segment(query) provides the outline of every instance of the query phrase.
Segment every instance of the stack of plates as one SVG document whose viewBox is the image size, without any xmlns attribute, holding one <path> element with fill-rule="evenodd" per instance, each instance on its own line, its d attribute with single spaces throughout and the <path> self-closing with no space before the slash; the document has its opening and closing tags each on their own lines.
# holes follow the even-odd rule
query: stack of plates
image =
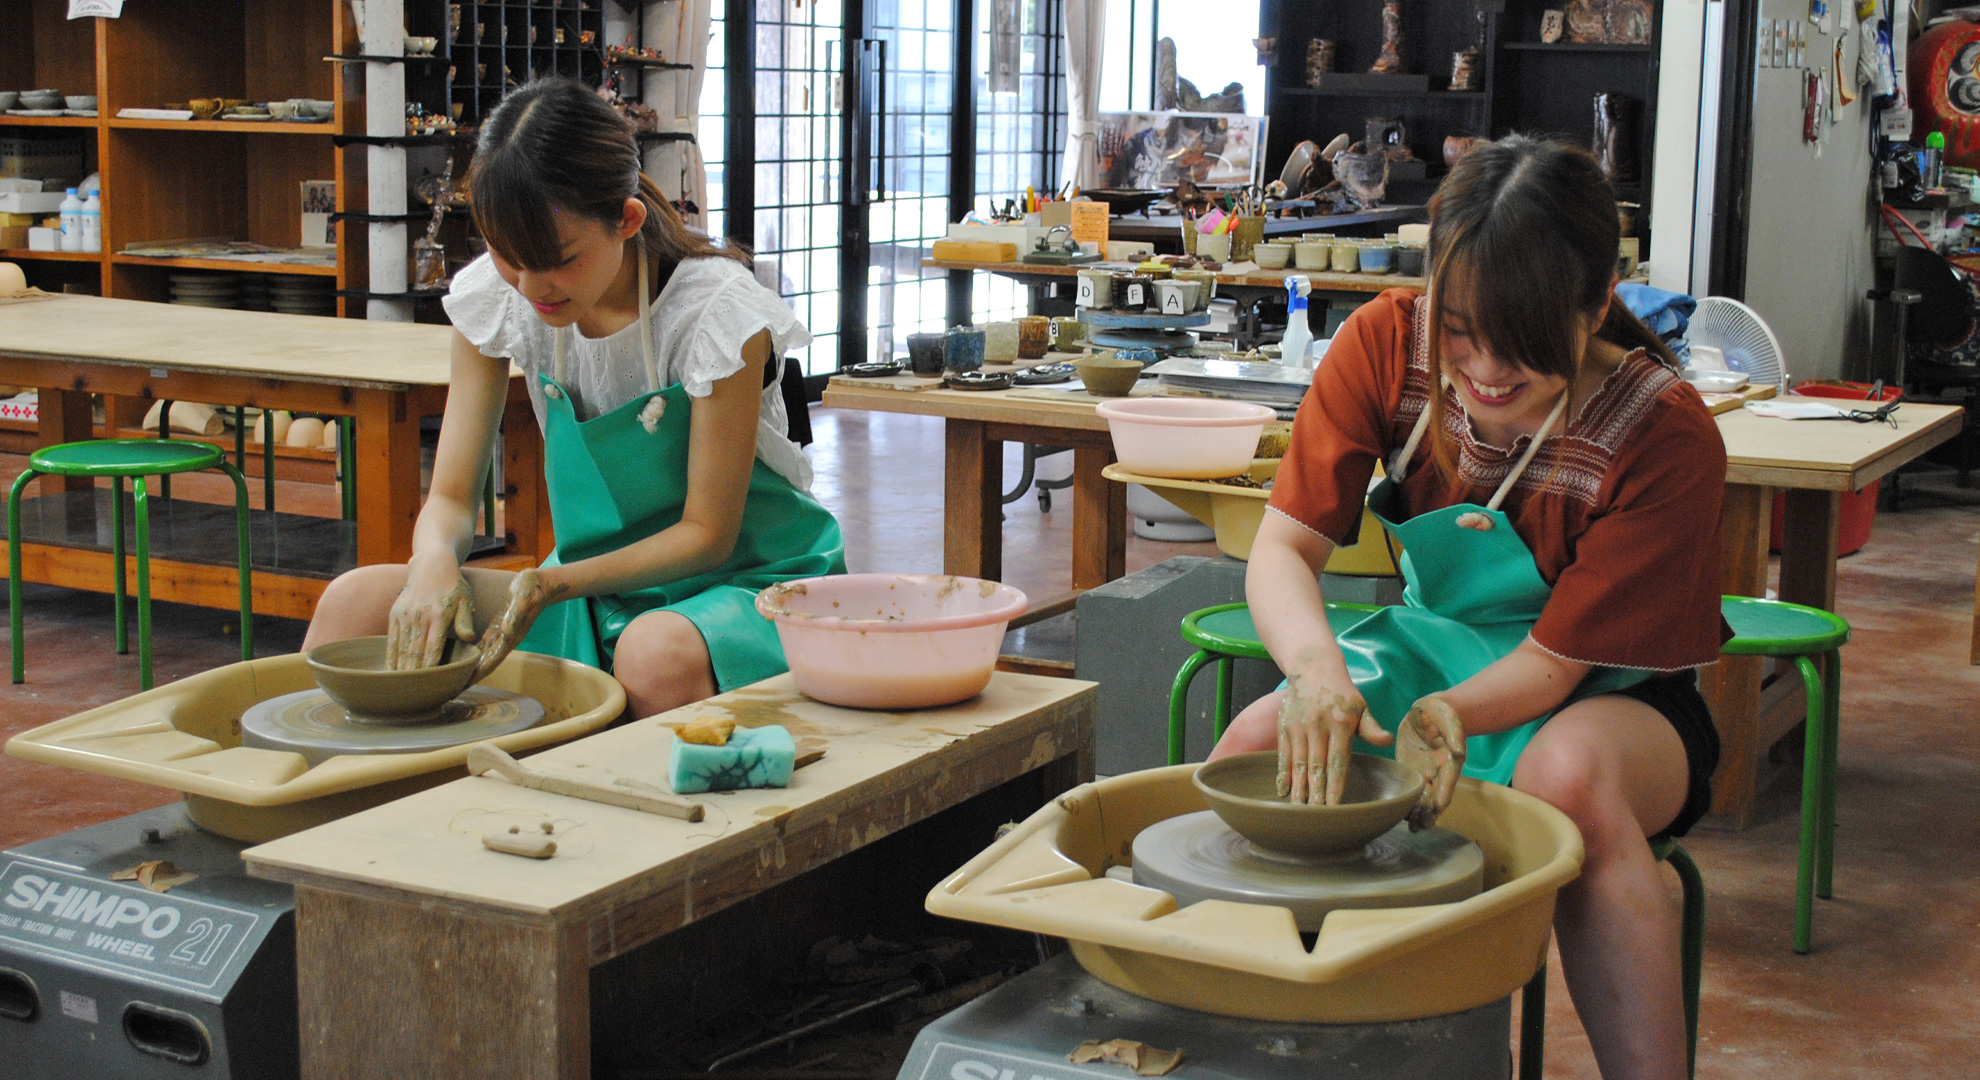
<svg viewBox="0 0 1980 1080">
<path fill-rule="evenodd" d="M 244 310 L 263 311 L 271 311 L 269 276 L 256 274 L 242 274 L 240 278 L 241 291 L 240 306 Z"/>
<path fill-rule="evenodd" d="M 273 310 L 280 313 L 326 316 L 335 316 L 335 280 L 328 277 L 282 276 L 271 276 L 268 282 L 268 300 Z"/>
<path fill-rule="evenodd" d="M 241 287 L 239 275 L 227 273 L 174 273 L 169 275 L 172 303 L 213 308 L 237 308 L 241 306 Z"/>
</svg>

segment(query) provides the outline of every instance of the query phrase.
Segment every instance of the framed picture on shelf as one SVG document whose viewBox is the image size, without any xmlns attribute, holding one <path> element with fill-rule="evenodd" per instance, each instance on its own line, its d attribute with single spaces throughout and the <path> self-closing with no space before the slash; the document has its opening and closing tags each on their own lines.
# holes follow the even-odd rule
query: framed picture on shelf
<svg viewBox="0 0 1980 1080">
<path fill-rule="evenodd" d="M 335 225 L 330 219 L 336 208 L 336 183 L 331 180 L 308 180 L 300 182 L 301 210 L 300 247 L 334 247 L 336 242 Z"/>
<path fill-rule="evenodd" d="M 1199 185 L 1258 184 L 1262 164 L 1268 118 L 1236 114 L 1145 111 L 1099 114 L 1100 135 L 1099 164 L 1104 186 L 1149 190 L 1172 187 L 1184 177 Z"/>
</svg>

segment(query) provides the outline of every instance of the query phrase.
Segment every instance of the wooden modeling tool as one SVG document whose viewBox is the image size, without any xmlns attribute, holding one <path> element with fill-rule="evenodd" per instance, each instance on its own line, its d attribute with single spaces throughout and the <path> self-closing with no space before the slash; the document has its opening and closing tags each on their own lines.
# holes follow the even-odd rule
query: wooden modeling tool
<svg viewBox="0 0 1980 1080">
<path fill-rule="evenodd" d="M 473 776 L 493 772 L 521 786 L 590 801 L 698 822 L 705 817 L 705 805 L 697 800 L 683 798 L 650 785 L 621 781 L 616 785 L 607 785 L 542 773 L 526 766 L 498 747 L 488 743 L 480 743 L 469 748 L 466 767 Z"/>
</svg>

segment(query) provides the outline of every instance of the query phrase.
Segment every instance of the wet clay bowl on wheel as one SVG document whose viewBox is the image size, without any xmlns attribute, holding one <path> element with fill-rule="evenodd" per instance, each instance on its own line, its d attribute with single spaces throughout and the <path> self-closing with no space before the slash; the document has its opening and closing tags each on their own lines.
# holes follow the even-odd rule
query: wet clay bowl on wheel
<svg viewBox="0 0 1980 1080">
<path fill-rule="evenodd" d="M 1264 426 L 1278 417 L 1272 408 L 1257 404 L 1206 398 L 1150 397 L 1099 403 L 1096 413 L 1107 422 L 1116 456 L 1123 469 L 1144 475 L 1180 479 L 1218 479 L 1244 474 L 1250 467 Z"/>
<path fill-rule="evenodd" d="M 819 702 L 852 708 L 894 710 L 926 708 L 961 702 L 981 692 L 992 676 L 1007 622 L 1027 609 L 1027 597 L 1015 588 L 987 580 L 947 575 L 868 573 L 809 578 L 770 586 L 757 595 L 756 610 L 775 623 L 793 679 L 800 691 Z"/>
<path fill-rule="evenodd" d="M 472 682 L 480 651 L 474 646 L 456 646 L 452 661 L 435 667 L 398 671 L 386 670 L 386 637 L 372 636 L 329 643 L 308 652 L 306 659 L 319 687 L 347 710 L 353 720 L 382 724 L 412 724 L 434 719 L 448 702 L 463 693 Z"/>
<path fill-rule="evenodd" d="M 1403 820 L 1417 801 L 1423 787 L 1423 777 L 1393 760 L 1360 754 L 1353 754 L 1342 802 L 1337 805 L 1300 804 L 1277 795 L 1278 755 L 1270 751 L 1231 756 L 1202 766 L 1194 775 L 1194 784 L 1220 819 L 1265 853 L 1299 860 L 1356 852 Z"/>
</svg>

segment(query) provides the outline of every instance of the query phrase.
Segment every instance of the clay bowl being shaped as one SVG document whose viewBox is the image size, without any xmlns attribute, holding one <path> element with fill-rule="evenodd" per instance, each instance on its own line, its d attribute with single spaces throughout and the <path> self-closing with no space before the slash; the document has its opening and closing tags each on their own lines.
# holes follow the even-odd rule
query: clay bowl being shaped
<svg viewBox="0 0 1980 1080">
<path fill-rule="evenodd" d="M 1353 755 L 1342 803 L 1335 805 L 1296 804 L 1276 794 L 1278 759 L 1272 750 L 1229 757 L 1205 764 L 1194 773 L 1194 783 L 1218 817 L 1265 853 L 1300 860 L 1355 852 L 1402 821 L 1416 804 L 1424 784 L 1422 776 L 1393 760 L 1360 754 Z"/>
<path fill-rule="evenodd" d="M 320 688 L 350 713 L 352 719 L 380 724 L 412 724 L 434 719 L 445 705 L 466 690 L 472 682 L 479 653 L 478 647 L 457 645 L 449 663 L 429 668 L 395 671 L 385 669 L 386 637 L 370 636 L 329 643 L 308 652 L 306 660 Z"/>
<path fill-rule="evenodd" d="M 888 710 L 920 709 L 957 703 L 979 694 L 991 679 L 1007 623 L 1029 606 L 1025 593 L 997 582 L 958 576 L 873 573 L 824 576 L 782 583 L 764 589 L 755 600 L 758 612 L 775 623 L 793 679 L 801 692 L 823 703 L 853 708 Z"/>
<path fill-rule="evenodd" d="M 1088 392 L 1097 396 L 1124 397 L 1131 393 L 1145 364 L 1138 360 L 1121 358 L 1115 355 L 1095 353 L 1077 361 L 1075 367 L 1083 384 Z"/>
</svg>

